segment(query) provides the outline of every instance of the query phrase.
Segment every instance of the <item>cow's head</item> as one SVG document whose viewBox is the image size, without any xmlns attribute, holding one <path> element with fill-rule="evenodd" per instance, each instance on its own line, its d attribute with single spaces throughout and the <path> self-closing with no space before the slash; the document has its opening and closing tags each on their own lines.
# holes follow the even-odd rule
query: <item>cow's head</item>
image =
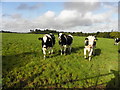
<svg viewBox="0 0 120 90">
<path fill-rule="evenodd" d="M 38 40 L 43 40 L 43 38 L 38 38 Z"/>
<path fill-rule="evenodd" d="M 62 33 L 58 33 L 58 38 L 60 41 L 63 34 Z"/>
<path fill-rule="evenodd" d="M 85 38 L 85 46 L 88 46 L 89 42 L 88 44 L 88 38 Z"/>
<path fill-rule="evenodd" d="M 42 41 L 42 48 L 47 48 L 49 46 L 47 45 L 49 41 L 50 43 L 50 38 L 46 35 L 44 35 L 43 38 L 37 38 Z"/>
<path fill-rule="evenodd" d="M 96 45 L 96 40 L 98 39 L 94 36 L 87 36 L 89 37 L 85 38 L 85 46 L 87 46 L 92 47 Z"/>
</svg>

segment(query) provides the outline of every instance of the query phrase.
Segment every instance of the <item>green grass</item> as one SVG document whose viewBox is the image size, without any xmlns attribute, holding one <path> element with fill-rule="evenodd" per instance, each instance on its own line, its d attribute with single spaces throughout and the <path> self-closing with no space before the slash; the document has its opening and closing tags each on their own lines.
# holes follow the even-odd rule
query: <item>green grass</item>
<svg viewBox="0 0 120 90">
<path fill-rule="evenodd" d="M 36 34 L 15 34 L 11 33 L 11 34 L 7 33 L 3 33 L 2 36 L 2 82 L 3 88 L 32 88 L 36 87 L 41 88 L 86 88 L 101 85 L 105 86 L 113 79 L 111 78 L 116 78 L 116 74 L 114 74 L 111 70 L 118 72 L 118 47 L 114 45 L 114 39 L 98 38 L 96 50 L 96 56 L 93 56 L 91 62 L 86 59 L 84 59 L 83 51 L 84 47 L 84 38 L 86 37 L 80 37 L 74 36 L 74 41 L 72 47 L 72 53 L 69 55 L 64 56 L 63 54 L 61 57 L 60 52 L 59 53 L 60 48 L 58 44 L 58 39 L 56 35 L 56 43 L 54 47 L 54 50 L 55 54 L 51 55 L 47 55 L 47 59 L 45 60 L 44 60 L 41 47 L 41 41 L 38 40 L 38 37 L 42 37 L 44 35 Z"/>
</svg>

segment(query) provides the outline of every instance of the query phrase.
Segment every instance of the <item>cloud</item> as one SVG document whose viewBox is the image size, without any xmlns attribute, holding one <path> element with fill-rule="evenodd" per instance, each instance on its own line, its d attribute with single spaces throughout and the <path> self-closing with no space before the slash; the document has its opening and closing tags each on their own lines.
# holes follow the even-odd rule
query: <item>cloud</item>
<svg viewBox="0 0 120 90">
<path fill-rule="evenodd" d="M 95 23 L 100 23 L 109 22 L 110 20 L 110 18 L 113 12 L 110 11 L 98 14 L 94 14 L 93 12 L 88 12 L 84 13 L 84 15 L 80 12 L 79 12 L 76 10 L 65 10 L 61 11 L 61 13 L 54 19 L 60 24 L 64 27 L 68 27 L 66 28 L 70 27 L 83 26 L 89 26 Z"/>
<path fill-rule="evenodd" d="M 2 14 L 2 17 L 8 17 L 12 15 L 6 14 Z"/>
<path fill-rule="evenodd" d="M 55 12 L 51 11 L 47 11 L 44 15 L 47 17 L 51 17 L 50 18 L 55 16 Z"/>
<path fill-rule="evenodd" d="M 90 12 L 91 11 L 98 10 L 96 9 L 100 8 L 100 4 L 102 3 L 98 2 L 65 2 L 64 5 L 64 9 L 69 10 L 76 10 L 84 14 L 85 13 L 89 11 Z"/>
<path fill-rule="evenodd" d="M 9 20 L 7 20 L 3 22 L 4 24 L 3 28 L 6 29 L 14 31 L 29 31 L 30 29 L 41 28 L 51 28 L 59 30 L 72 31 L 93 32 L 98 31 L 111 30 L 113 28 L 117 29 L 117 21 L 113 20 L 112 15 L 116 13 L 115 11 L 117 8 L 116 6 L 112 4 L 112 7 L 111 4 L 102 3 L 98 2 L 65 2 L 64 5 L 64 9 L 58 13 L 59 12 L 51 11 L 52 10 L 47 11 L 41 15 L 35 18 L 29 19 L 31 18 L 27 19 L 23 18 L 24 17 L 20 14 L 11 14 Z M 29 10 L 29 9 L 34 7 L 32 6 L 28 6 L 26 3 L 26 5 L 22 7 L 22 3 L 19 7 L 19 9 L 24 10 Z M 100 10 L 100 8 L 107 8 L 106 11 L 102 12 L 95 13 L 95 11 Z M 20 7 L 21 5 L 21 9 Z M 11 21 L 10 19 L 11 18 Z"/>
<path fill-rule="evenodd" d="M 44 5 L 40 3 L 39 3 L 31 6 L 25 3 L 20 4 L 17 8 L 19 10 L 33 10 L 38 9 Z"/>
<path fill-rule="evenodd" d="M 103 3 L 103 7 L 109 9 L 115 13 L 118 13 L 118 3 L 116 2 L 103 2 L 102 5 Z"/>
<path fill-rule="evenodd" d="M 24 31 L 29 31 L 30 29 L 41 28 L 53 28 L 59 30 L 68 30 L 69 28 L 69 31 L 78 31 L 82 29 L 76 29 L 76 27 L 79 27 L 80 28 L 84 26 L 85 27 L 86 25 L 86 27 L 90 27 L 98 23 L 102 23 L 113 22 L 109 20 L 109 18 L 111 14 L 108 14 L 111 12 L 99 14 L 94 14 L 91 12 L 87 12 L 84 16 L 80 15 L 82 14 L 80 13 L 75 10 L 64 10 L 62 11 L 61 11 L 59 15 L 56 15 L 56 13 L 52 11 L 48 11 L 42 15 L 36 18 L 31 20 L 29 19 L 22 18 L 19 14 L 16 14 L 12 15 L 12 18 L 15 18 L 11 20 L 6 20 L 4 23 L 4 28 L 8 30 L 13 30 L 13 31 L 17 30 Z M 93 31 L 94 30 L 96 31 L 97 29 L 96 30 L 92 28 L 97 27 L 95 26 L 90 29 L 87 30 Z M 82 31 L 84 30 L 84 32 L 86 28 L 84 28 Z M 98 27 L 96 28 L 101 28 L 102 27 Z M 103 26 L 105 27 L 104 24 Z"/>
<path fill-rule="evenodd" d="M 6 19 L 21 19 L 22 18 L 22 14 L 14 13 L 16 14 L 2 14 L 2 17 Z"/>
<path fill-rule="evenodd" d="M 4 28 L 8 30 L 19 31 L 23 31 L 21 32 L 28 31 L 31 29 L 40 28 L 53 28 L 59 30 L 68 30 L 69 28 L 69 31 L 79 31 L 81 30 L 81 31 L 85 32 L 86 31 L 85 29 L 89 30 L 89 33 L 91 30 L 91 32 L 95 30 L 96 31 L 98 30 L 94 28 L 98 28 L 100 29 L 103 26 L 103 28 L 107 27 L 107 25 L 102 24 L 102 26 L 100 24 L 100 28 L 98 25 L 98 27 L 94 26 L 93 28 L 93 26 L 93 25 L 101 23 L 109 23 L 113 21 L 110 20 L 111 12 L 96 14 L 91 13 L 93 12 L 88 12 L 84 14 L 84 15 L 83 17 L 81 13 L 76 11 L 77 10 L 64 10 L 62 11 L 61 11 L 59 15 L 56 15 L 56 13 L 52 11 L 48 11 L 42 15 L 34 19 L 31 19 L 33 20 L 23 18 L 21 15 L 17 14 L 12 15 L 12 20 L 8 20 L 4 22 Z M 82 27 L 84 26 L 89 27 L 91 27 L 92 25 L 92 28 L 86 29 L 88 28 L 84 28 L 83 30 L 80 29 Z M 75 28 L 78 27 L 79 27 L 79 29 L 77 29 Z M 112 23 L 111 25 L 113 26 Z"/>
<path fill-rule="evenodd" d="M 51 11 L 47 11 L 47 12 L 43 14 L 43 15 L 38 17 L 34 19 L 27 19 L 26 17 L 26 19 L 21 16 L 18 14 L 11 15 L 11 18 L 7 19 L 5 19 L 1 22 L 3 22 L 2 29 L 7 30 L 17 31 L 24 32 L 31 30 L 29 29 L 42 28 L 49 28 L 53 27 L 55 23 L 53 19 L 54 19 L 54 17 L 55 13 Z"/>
<path fill-rule="evenodd" d="M 77 21 L 78 17 L 81 17 L 81 14 L 74 10 L 64 10 L 62 11 L 61 12 L 55 19 L 57 23 L 58 21 L 58 25 L 59 24 L 65 27 L 69 27 L 74 26 L 74 25 L 78 20 Z"/>
<path fill-rule="evenodd" d="M 2 20 L 2 29 L 5 30 L 15 31 L 20 32 L 24 32 L 28 31 L 29 28 L 30 30 L 30 25 L 32 25 L 31 21 L 26 19 L 20 18 L 22 19 L 19 18 L 15 18 L 17 19 L 6 19 Z"/>
<path fill-rule="evenodd" d="M 34 24 L 35 22 L 37 26 L 38 24 L 38 27 L 45 28 L 53 27 L 55 24 L 55 12 L 52 11 L 48 11 L 46 12 L 42 15 L 34 19 L 33 20 Z"/>
<path fill-rule="evenodd" d="M 21 14 L 13 14 L 12 13 L 11 18 L 15 19 L 19 19 L 23 17 L 22 16 Z"/>
</svg>

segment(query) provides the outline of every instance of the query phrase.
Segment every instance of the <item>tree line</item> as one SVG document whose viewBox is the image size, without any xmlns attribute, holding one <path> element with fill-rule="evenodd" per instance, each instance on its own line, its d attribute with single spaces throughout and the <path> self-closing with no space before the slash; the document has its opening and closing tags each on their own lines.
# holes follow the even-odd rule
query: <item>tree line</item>
<svg viewBox="0 0 120 90">
<path fill-rule="evenodd" d="M 45 29 L 47 30 L 34 29 L 36 30 L 30 30 L 29 34 L 30 33 L 37 34 L 41 34 L 52 33 L 56 34 L 61 33 L 70 34 L 74 36 L 85 36 L 94 35 L 98 37 L 105 38 L 120 38 L 120 32 L 115 31 L 107 32 L 102 32 L 90 33 L 76 32 L 58 32 L 60 31 Z"/>
<path fill-rule="evenodd" d="M 105 38 L 120 38 L 120 32 L 115 31 L 107 32 L 102 32 L 90 33 L 76 32 L 64 32 L 53 30 L 46 29 L 44 30 L 37 29 L 33 30 L 29 30 L 31 31 L 27 33 L 32 34 L 46 34 L 51 33 L 56 34 L 61 33 L 70 34 L 74 36 L 85 36 L 94 35 L 98 37 Z M 1 30 L 0 33 L 19 33 L 17 32 L 5 31 Z"/>
</svg>

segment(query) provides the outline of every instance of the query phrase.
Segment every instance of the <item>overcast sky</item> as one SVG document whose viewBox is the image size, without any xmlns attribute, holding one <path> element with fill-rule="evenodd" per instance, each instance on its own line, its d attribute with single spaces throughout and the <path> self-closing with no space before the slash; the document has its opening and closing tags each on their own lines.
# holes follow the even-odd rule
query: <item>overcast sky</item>
<svg viewBox="0 0 120 90">
<path fill-rule="evenodd" d="M 105 31 L 118 30 L 118 2 L 113 2 L 114 0 L 111 2 L 102 2 L 98 0 L 89 0 L 93 2 L 90 2 L 83 0 L 87 2 L 58 2 L 34 2 L 10 2 L 4 1 L 0 4 L 2 4 L 2 16 L 0 19 L 1 20 L 2 18 L 2 27 L 1 25 L 2 30 L 8 30 L 18 32 L 29 32 L 31 28 L 32 29 L 37 29 L 35 28 L 46 29 L 44 28 L 59 30 L 59 31 L 78 32 L 96 32 L 100 31 L 104 32 Z"/>
</svg>

